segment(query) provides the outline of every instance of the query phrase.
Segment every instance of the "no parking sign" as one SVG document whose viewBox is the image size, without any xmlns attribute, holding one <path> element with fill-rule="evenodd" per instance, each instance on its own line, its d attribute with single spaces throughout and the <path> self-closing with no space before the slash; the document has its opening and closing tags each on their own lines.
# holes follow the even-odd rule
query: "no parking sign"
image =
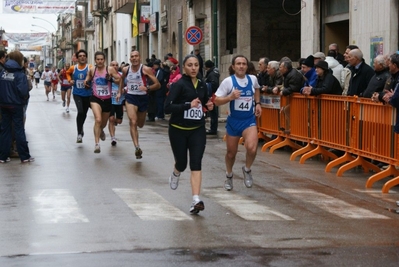
<svg viewBox="0 0 399 267">
<path fill-rule="evenodd" d="M 203 37 L 203 33 L 201 29 L 199 27 L 195 26 L 192 26 L 188 28 L 185 33 L 185 38 L 188 44 L 192 45 L 196 45 L 200 43 L 202 41 Z"/>
</svg>

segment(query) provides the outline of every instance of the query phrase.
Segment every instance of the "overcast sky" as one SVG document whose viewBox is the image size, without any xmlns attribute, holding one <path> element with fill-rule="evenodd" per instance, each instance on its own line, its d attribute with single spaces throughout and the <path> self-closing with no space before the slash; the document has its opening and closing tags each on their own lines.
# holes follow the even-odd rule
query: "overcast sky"
<svg viewBox="0 0 399 267">
<path fill-rule="evenodd" d="M 20 13 L 14 14 L 3 14 L 3 4 L 4 6 L 3 0 L 0 0 L 0 27 L 7 33 L 31 33 L 31 30 L 41 32 L 46 32 L 46 30 L 51 32 L 55 32 L 54 28 L 57 28 L 57 14 L 24 14 Z M 33 17 L 37 17 L 42 19 L 33 19 Z M 41 27 L 32 26 L 32 24 L 39 26 Z M 51 23 L 55 27 L 53 27 L 49 24 Z M 43 21 L 45 20 L 50 22 Z"/>
</svg>

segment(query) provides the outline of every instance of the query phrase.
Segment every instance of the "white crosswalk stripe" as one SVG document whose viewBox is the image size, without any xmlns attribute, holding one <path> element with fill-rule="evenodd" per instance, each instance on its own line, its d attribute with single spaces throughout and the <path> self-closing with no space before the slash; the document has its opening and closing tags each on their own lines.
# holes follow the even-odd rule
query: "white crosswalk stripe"
<svg viewBox="0 0 399 267">
<path fill-rule="evenodd" d="M 31 199 L 33 203 L 33 209 L 36 222 L 40 224 L 61 223 L 85 223 L 89 222 L 88 218 L 84 215 L 80 209 L 76 200 L 68 190 L 64 189 L 47 189 L 37 192 Z"/>
<path fill-rule="evenodd" d="M 279 191 L 289 194 L 298 199 L 316 206 L 328 212 L 338 216 L 342 218 L 351 219 L 390 219 L 390 218 L 380 214 L 375 213 L 370 211 L 350 204 L 344 201 L 312 190 L 306 189 L 279 189 Z"/>
<path fill-rule="evenodd" d="M 116 188 L 112 190 L 135 212 L 140 219 L 145 220 L 151 221 L 156 220 L 175 220 L 179 221 L 186 220 L 192 220 L 192 218 L 182 211 L 175 207 L 161 196 L 155 192 L 150 189 L 130 189 Z"/>
<path fill-rule="evenodd" d="M 83 214 L 76 200 L 68 189 L 47 189 L 35 192 L 31 198 L 35 220 L 38 224 L 63 223 L 88 223 L 89 219 Z M 142 189 L 114 188 L 113 190 L 140 219 L 145 221 L 166 220 L 180 221 L 189 220 L 193 218 L 163 198 L 162 196 L 150 189 Z M 242 195 L 235 191 L 229 192 L 219 189 L 214 189 L 204 188 L 203 195 L 242 218 L 249 221 L 271 221 L 296 220 L 291 217 L 258 202 L 258 201 Z M 369 211 L 369 210 L 352 205 L 344 201 L 316 191 L 307 189 L 279 189 L 279 191 L 290 195 L 304 202 L 309 203 L 337 216 L 347 219 L 390 219 L 389 217 Z"/>
<path fill-rule="evenodd" d="M 247 220 L 258 221 L 267 221 L 290 220 L 294 220 L 294 219 L 286 215 L 272 209 L 264 205 L 258 203 L 258 201 L 247 198 L 238 194 L 233 191 L 228 192 L 221 189 L 203 189 L 204 195 L 212 199 L 224 207 L 230 210 L 236 214 L 240 217 Z"/>
</svg>

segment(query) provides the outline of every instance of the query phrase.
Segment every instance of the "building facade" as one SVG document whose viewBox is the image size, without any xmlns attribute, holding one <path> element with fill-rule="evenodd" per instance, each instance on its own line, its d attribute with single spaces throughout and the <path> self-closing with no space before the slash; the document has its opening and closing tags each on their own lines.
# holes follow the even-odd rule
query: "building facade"
<svg viewBox="0 0 399 267">
<path fill-rule="evenodd" d="M 398 17 L 399 1 L 395 0 L 378 1 L 368 0 L 359 1 L 353 0 L 309 0 L 302 1 L 301 20 L 302 27 L 301 34 L 301 56 L 312 54 L 316 51 L 328 52 L 328 44 L 335 43 L 339 45 L 341 53 L 344 53 L 346 45 L 356 45 L 362 50 L 366 62 L 370 63 L 373 58 L 378 54 L 390 54 L 398 50 Z"/>
<path fill-rule="evenodd" d="M 77 6 L 75 15 L 60 16 L 57 49 L 55 53 L 57 59 L 68 58 L 80 48 L 86 48 L 91 54 L 98 50 L 105 52 L 107 61 L 128 62 L 130 51 L 136 49 L 140 51 L 143 62 L 153 54 L 161 60 L 167 53 L 171 53 L 181 62 L 185 55 L 198 48 L 204 60 L 213 60 L 220 70 L 222 79 L 228 75 L 228 68 L 233 57 L 239 53 L 254 62 L 265 56 L 273 60 L 279 60 L 286 55 L 294 61 L 319 51 L 327 53 L 329 43 L 338 43 L 342 54 L 348 44 L 358 45 L 363 52 L 367 64 L 379 53 L 388 54 L 398 50 L 398 18 L 399 0 L 374 1 L 370 0 L 359 1 L 355 0 L 267 0 L 154 0 L 81 0 L 76 2 Z M 191 26 L 201 27 L 203 40 L 195 45 L 190 45 L 185 39 L 186 29 Z M 139 18 L 139 36 L 132 37 L 132 16 L 135 4 L 137 2 L 137 14 Z M 89 56 L 89 61 L 95 60 Z"/>
</svg>

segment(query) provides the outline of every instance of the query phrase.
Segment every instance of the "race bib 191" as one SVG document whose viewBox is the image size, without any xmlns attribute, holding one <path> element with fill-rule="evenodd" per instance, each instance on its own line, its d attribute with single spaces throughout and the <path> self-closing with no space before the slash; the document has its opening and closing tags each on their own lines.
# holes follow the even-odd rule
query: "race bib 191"
<svg viewBox="0 0 399 267">
<path fill-rule="evenodd" d="M 76 83 L 76 87 L 81 89 L 85 88 L 84 84 L 84 80 L 77 80 Z"/>
</svg>

